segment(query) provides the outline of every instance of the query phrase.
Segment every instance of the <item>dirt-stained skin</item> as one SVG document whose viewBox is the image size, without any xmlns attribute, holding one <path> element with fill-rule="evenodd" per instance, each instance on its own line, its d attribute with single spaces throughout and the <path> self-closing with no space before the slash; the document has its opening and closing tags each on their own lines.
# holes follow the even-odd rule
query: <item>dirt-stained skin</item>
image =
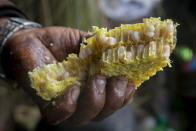
<svg viewBox="0 0 196 131">
<path fill-rule="evenodd" d="M 135 92 L 134 85 L 121 76 L 119 77 L 114 77 L 109 80 L 107 80 L 105 76 L 97 74 L 89 78 L 85 87 L 81 88 L 75 85 L 68 87 L 61 96 L 51 101 L 46 101 L 37 96 L 35 91 L 30 87 L 30 82 L 28 76 L 28 71 L 32 71 L 35 67 L 40 66 L 40 67 L 46 64 L 50 64 L 54 61 L 61 61 L 65 59 L 69 53 L 79 53 L 80 42 L 86 37 L 90 36 L 86 33 L 75 29 L 60 27 L 48 27 L 46 28 L 36 29 L 34 28 L 21 30 L 14 34 L 8 41 L 4 47 L 2 55 L 2 66 L 6 73 L 9 78 L 17 80 L 19 84 L 37 103 L 40 108 L 41 112 L 43 116 L 48 122 L 52 124 L 56 124 L 61 122 L 67 120 L 79 125 L 87 124 L 89 121 L 96 120 L 100 120 L 104 119 L 119 109 L 129 101 Z"/>
</svg>

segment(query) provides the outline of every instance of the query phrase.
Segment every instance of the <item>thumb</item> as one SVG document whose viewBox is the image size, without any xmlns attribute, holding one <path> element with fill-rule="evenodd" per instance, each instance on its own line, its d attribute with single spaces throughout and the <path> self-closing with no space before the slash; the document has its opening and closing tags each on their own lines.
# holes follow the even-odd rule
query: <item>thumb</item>
<svg viewBox="0 0 196 131">
<path fill-rule="evenodd" d="M 80 93 L 80 87 L 73 85 L 75 86 L 68 86 L 65 90 L 63 94 L 56 99 L 52 101 L 45 106 L 42 106 L 45 104 L 39 104 L 40 110 L 44 118 L 47 121 L 51 124 L 57 124 L 67 119 L 75 112 L 77 103 L 77 100 Z"/>
</svg>

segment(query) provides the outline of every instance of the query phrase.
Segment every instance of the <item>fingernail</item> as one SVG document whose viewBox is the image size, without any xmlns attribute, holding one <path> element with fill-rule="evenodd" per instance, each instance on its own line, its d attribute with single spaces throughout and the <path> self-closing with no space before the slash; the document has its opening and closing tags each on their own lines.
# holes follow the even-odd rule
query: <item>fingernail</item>
<svg viewBox="0 0 196 131">
<path fill-rule="evenodd" d="M 127 85 L 127 93 L 126 93 L 126 98 L 130 97 L 130 95 L 132 96 L 135 91 L 135 85 L 133 83 L 128 83 L 128 85 Z M 132 94 L 132 95 L 131 95 Z"/>
<path fill-rule="evenodd" d="M 117 78 L 115 82 L 118 89 L 120 89 L 124 87 L 124 88 L 127 87 L 128 80 L 126 78 L 120 77 L 118 78 Z"/>
<path fill-rule="evenodd" d="M 125 95 L 126 91 L 125 93 L 127 85 L 128 82 L 126 78 L 122 77 L 116 77 L 118 78 L 113 78 L 112 83 L 113 83 L 112 86 L 114 86 L 115 95 L 116 93 L 120 98 L 120 96 L 123 97 L 124 96 L 125 98 Z"/>
<path fill-rule="evenodd" d="M 127 88 L 135 88 L 135 85 L 131 82 L 130 81 L 127 85 Z"/>
<path fill-rule="evenodd" d="M 98 93 L 102 94 L 103 92 L 104 94 L 105 88 L 106 81 L 104 77 L 100 76 L 96 76 L 95 81 L 96 87 L 98 90 L 97 89 Z"/>
<path fill-rule="evenodd" d="M 122 105 L 126 105 L 130 100 L 134 94 L 135 92 L 135 85 L 134 84 L 129 82 L 127 86 L 126 94 L 124 104 Z"/>
<path fill-rule="evenodd" d="M 78 98 L 80 91 L 78 88 L 73 88 L 71 92 L 71 94 L 72 100 L 76 100 Z"/>
</svg>

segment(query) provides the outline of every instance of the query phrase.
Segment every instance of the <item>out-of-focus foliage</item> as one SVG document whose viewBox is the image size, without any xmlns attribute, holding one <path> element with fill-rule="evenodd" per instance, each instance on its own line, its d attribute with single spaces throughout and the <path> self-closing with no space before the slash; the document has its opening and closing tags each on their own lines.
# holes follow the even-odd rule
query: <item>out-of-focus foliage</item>
<svg viewBox="0 0 196 131">
<path fill-rule="evenodd" d="M 11 0 L 12 2 L 16 4 L 16 6 L 23 10 L 31 19 L 40 23 L 45 26 L 55 25 L 76 28 L 88 31 L 87 30 L 91 29 L 92 24 L 93 25 L 100 25 L 99 13 L 96 0 Z"/>
</svg>

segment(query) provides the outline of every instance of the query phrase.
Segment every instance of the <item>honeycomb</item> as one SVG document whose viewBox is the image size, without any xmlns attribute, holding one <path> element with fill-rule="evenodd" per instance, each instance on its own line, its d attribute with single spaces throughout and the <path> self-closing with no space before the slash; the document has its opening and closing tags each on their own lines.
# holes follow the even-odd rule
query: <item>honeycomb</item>
<svg viewBox="0 0 196 131">
<path fill-rule="evenodd" d="M 59 96 L 65 90 L 67 86 L 76 84 L 82 87 L 84 86 L 89 76 L 97 73 L 102 74 L 109 78 L 113 76 L 124 76 L 131 82 L 135 84 L 135 88 L 139 87 L 144 81 L 148 80 L 151 76 L 155 75 L 157 71 L 162 71 L 165 66 L 170 66 L 170 60 L 169 58 L 176 45 L 176 28 L 179 24 L 175 24 L 172 20 L 168 19 L 161 21 L 160 18 L 154 18 L 153 17 L 149 18 L 143 19 L 143 23 L 122 25 L 113 29 L 109 30 L 105 28 L 99 28 L 95 26 L 93 28 L 93 36 L 83 41 L 81 45 L 79 54 L 69 54 L 66 60 L 57 63 L 57 62 L 40 67 L 35 68 L 32 72 L 29 72 L 29 76 L 31 83 L 31 87 L 36 90 L 37 94 L 46 100 L 50 100 Z"/>
</svg>

